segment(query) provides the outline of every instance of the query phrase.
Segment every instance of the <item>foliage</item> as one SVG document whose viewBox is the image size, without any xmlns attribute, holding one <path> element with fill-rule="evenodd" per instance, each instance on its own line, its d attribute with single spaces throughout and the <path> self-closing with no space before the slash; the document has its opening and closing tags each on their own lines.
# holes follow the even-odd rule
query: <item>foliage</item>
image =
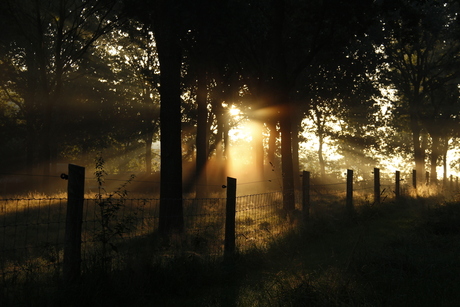
<svg viewBox="0 0 460 307">
<path fill-rule="evenodd" d="M 405 164 L 430 162 L 432 174 L 450 152 L 458 146 L 459 92 L 458 0 L 435 1 L 396 0 L 386 1 L 313 1 L 285 0 L 217 1 L 201 0 L 192 4 L 186 1 L 162 2 L 167 10 L 155 6 L 161 3 L 141 0 L 39 1 L 24 0 L 16 1 L 7 0 L 0 4 L 0 26 L 5 29 L 0 35 L 0 118 L 1 166 L 10 170 L 25 168 L 29 173 L 39 168 L 49 176 L 54 164 L 63 161 L 87 165 L 96 152 L 103 151 L 107 161 L 106 168 L 120 173 L 136 171 L 155 172 L 151 146 L 161 138 L 160 124 L 172 126 L 163 130 L 163 137 L 175 130 L 176 161 L 167 169 L 176 169 L 182 160 L 196 161 L 197 152 L 205 159 L 214 156 L 225 162 L 232 123 L 226 113 L 228 105 L 237 105 L 244 120 L 263 122 L 271 133 L 259 145 L 272 161 L 278 153 L 287 165 L 293 148 L 293 166 L 297 168 L 297 135 L 302 135 L 303 130 L 296 131 L 304 119 L 309 119 L 317 138 L 332 144 L 343 157 L 341 168 L 389 161 L 394 157 L 405 157 Z M 160 74 L 158 43 L 163 30 L 175 32 L 164 37 L 174 39 L 177 53 L 175 84 L 175 124 L 167 118 L 160 122 L 160 81 L 167 73 Z M 318 168 L 318 172 L 325 174 L 325 167 L 336 163 L 318 150 Z M 291 106 L 289 125 L 280 125 L 280 115 Z M 286 136 L 292 133 L 292 146 L 279 142 L 281 129 Z M 301 149 L 300 160 L 311 154 Z M 391 93 L 391 99 L 385 99 L 382 89 Z M 197 108 L 199 97 L 203 102 L 199 113 Z M 282 170 L 288 178 L 291 166 Z M 171 27 L 157 28 L 171 21 Z M 166 136 L 163 143 L 173 141 Z"/>
<path fill-rule="evenodd" d="M 418 172 L 423 173 L 425 164 L 425 152 L 427 145 L 423 142 L 424 135 L 429 134 L 431 143 L 431 169 L 433 180 L 437 180 L 436 171 L 439 156 L 447 152 L 449 140 L 455 136 L 450 127 L 453 123 L 457 122 L 459 113 L 458 86 L 460 78 L 458 68 L 460 63 L 457 57 L 460 47 L 456 39 L 460 30 L 455 18 L 460 8 L 458 2 L 452 1 L 425 1 L 421 2 L 401 0 L 384 2 L 381 21 L 382 25 L 382 51 L 385 55 L 387 66 L 383 71 L 386 78 L 391 81 L 392 86 L 397 92 L 399 99 L 395 102 L 396 120 L 402 120 L 407 123 L 405 130 L 409 130 L 412 135 L 412 144 L 415 163 Z"/>
<path fill-rule="evenodd" d="M 122 211 L 128 192 L 126 188 L 135 177 L 133 174 L 132 176 L 112 193 L 107 193 L 103 187 L 104 181 L 104 176 L 107 174 L 104 168 L 104 159 L 99 155 L 96 159 L 95 175 L 98 185 L 98 192 L 96 196 L 99 208 L 99 214 L 97 218 L 101 228 L 95 233 L 95 240 L 102 244 L 101 258 L 103 270 L 110 270 L 111 256 L 112 252 L 118 253 L 118 249 L 114 241 L 115 237 L 121 237 L 131 231 L 134 226 L 135 218 L 137 211 L 125 214 Z M 140 210 L 143 208 L 138 208 L 135 210 Z"/>
</svg>

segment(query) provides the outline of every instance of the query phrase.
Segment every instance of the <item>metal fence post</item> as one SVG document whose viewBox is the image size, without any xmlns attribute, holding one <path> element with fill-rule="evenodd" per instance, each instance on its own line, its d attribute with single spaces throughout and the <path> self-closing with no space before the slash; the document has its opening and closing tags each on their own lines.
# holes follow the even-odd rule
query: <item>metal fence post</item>
<svg viewBox="0 0 460 307">
<path fill-rule="evenodd" d="M 236 246 L 235 242 L 236 238 L 235 231 L 236 222 L 235 224 L 236 206 L 236 184 L 237 180 L 235 178 L 227 177 L 227 188 L 226 211 L 225 233 L 224 254 L 224 258 L 227 260 L 231 260 L 235 252 Z"/>
<path fill-rule="evenodd" d="M 82 221 L 83 212 L 84 194 L 85 168 L 77 165 L 69 164 L 68 167 L 68 196 L 65 231 L 65 239 L 63 269 L 64 282 L 71 283 L 76 281 L 79 279 L 81 271 L 81 243 Z"/>
<path fill-rule="evenodd" d="M 302 178 L 302 211 L 303 221 L 305 222 L 309 219 L 310 213 L 310 172 L 306 171 L 303 171 Z"/>
</svg>

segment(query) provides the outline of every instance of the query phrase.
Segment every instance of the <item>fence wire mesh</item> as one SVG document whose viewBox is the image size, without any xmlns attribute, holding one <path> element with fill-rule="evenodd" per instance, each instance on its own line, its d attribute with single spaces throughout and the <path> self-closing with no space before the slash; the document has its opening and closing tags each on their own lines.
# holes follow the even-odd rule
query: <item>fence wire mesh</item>
<svg viewBox="0 0 460 307">
<path fill-rule="evenodd" d="M 250 195 L 237 197 L 236 222 L 236 231 L 237 247 L 242 251 L 252 247 L 264 247 L 273 239 L 287 229 L 289 224 L 287 214 L 283 209 L 282 196 L 282 192 L 269 193 Z"/>
<path fill-rule="evenodd" d="M 49 199 L 0 199 L 0 204 L 1 222 L 0 227 L 1 231 L 0 254 L 1 259 L 16 263 L 22 259 L 42 257 L 55 259 L 49 254 L 54 250 L 63 248 L 64 240 L 65 214 L 67 200 L 59 198 L 51 198 Z"/>
<path fill-rule="evenodd" d="M 67 198 L 29 199 L 0 199 L 0 275 L 12 277 L 27 273 L 41 273 L 52 270 L 58 273 L 62 270 L 66 216 Z M 88 198 L 84 200 L 83 210 L 81 253 L 82 251 L 82 270 L 89 269 L 100 261 L 110 259 L 110 267 L 115 268 L 127 254 L 136 254 L 145 246 L 152 243 L 159 226 L 159 199 L 146 198 L 126 199 L 106 199 Z M 223 254 L 225 225 L 226 198 L 208 198 L 206 199 L 183 199 L 184 235 L 171 241 L 167 247 L 159 246 L 150 249 L 151 252 L 168 253 L 187 250 L 195 253 L 218 256 Z M 282 192 L 274 192 L 236 197 L 236 241 L 238 251 L 244 251 L 252 247 L 264 247 L 270 241 L 287 229 L 292 222 L 282 209 Z M 107 205 L 117 209 L 113 213 Z M 110 220 L 104 220 L 109 211 Z"/>
<path fill-rule="evenodd" d="M 144 258 L 152 262 L 152 256 L 158 259 L 180 256 L 219 257 L 224 255 L 226 198 L 183 199 L 184 234 L 171 237 L 167 242 L 160 240 L 158 234 L 160 200 L 152 196 L 118 199 L 113 197 L 97 198 L 93 197 L 84 198 L 81 245 L 81 274 L 90 273 L 94 269 L 115 270 Z M 21 289 L 34 292 L 34 297 L 40 297 L 40 293 L 52 288 L 52 281 L 62 282 L 65 241 L 67 198 L 63 197 L 47 198 L 42 196 L 21 198 L 6 196 L 15 190 L 4 185 L 4 199 L 0 199 L 0 300 L 14 301 L 22 295 Z M 287 214 L 283 208 L 283 192 L 255 194 L 236 197 L 235 226 L 236 248 L 240 253 L 255 248 L 265 248 L 272 242 L 294 227 L 301 218 L 302 192 L 295 192 L 296 211 Z M 309 218 L 315 218 L 320 221 L 337 219 L 344 210 L 347 197 L 347 182 L 320 183 L 316 181 L 309 184 Z M 400 180 L 400 196 L 429 197 L 441 192 L 452 197 L 458 197 L 459 185 L 458 180 L 443 181 L 441 187 L 435 190 L 431 184 L 411 184 L 410 176 Z M 353 181 L 352 198 L 355 206 L 366 205 L 375 205 L 375 186 L 372 180 Z M 393 176 L 388 176 L 380 182 L 380 204 L 395 198 L 396 190 Z M 64 189 L 64 181 L 55 176 Z M 144 183 L 151 190 L 151 181 Z M 89 191 L 95 187 L 89 186 Z M 31 284 L 36 286 L 27 288 Z"/>
<path fill-rule="evenodd" d="M 224 251 L 226 198 L 183 199 L 184 235 L 178 236 L 165 244 L 155 241 L 159 223 L 159 212 L 160 202 L 158 198 L 142 197 L 129 199 L 103 198 L 93 198 L 84 199 L 82 230 L 82 270 L 89 270 L 101 261 L 108 261 L 112 269 L 141 253 L 155 253 L 161 256 L 168 256 L 187 251 L 202 255 L 221 256 Z M 23 278 L 23 276 L 46 272 L 59 276 L 62 272 L 67 199 L 62 198 L 18 198 L 0 199 L 0 274 L 4 286 L 11 280 Z M 235 227 L 236 247 L 238 251 L 243 252 L 252 248 L 265 248 L 272 241 L 293 227 L 300 220 L 301 192 L 295 192 L 296 211 L 288 215 L 283 209 L 283 192 L 278 191 L 236 197 Z M 312 217 L 331 216 L 331 212 L 339 208 L 343 209 L 346 196 L 346 181 L 326 184 L 310 184 L 310 212 Z M 354 182 L 353 197 L 357 204 L 373 204 L 375 194 L 373 181 Z M 380 189 L 380 201 L 384 202 L 395 198 L 395 182 L 381 180 Z M 403 196 L 410 188 L 405 184 L 400 187 Z M 108 212 L 112 214 L 109 221 L 103 221 Z"/>
</svg>

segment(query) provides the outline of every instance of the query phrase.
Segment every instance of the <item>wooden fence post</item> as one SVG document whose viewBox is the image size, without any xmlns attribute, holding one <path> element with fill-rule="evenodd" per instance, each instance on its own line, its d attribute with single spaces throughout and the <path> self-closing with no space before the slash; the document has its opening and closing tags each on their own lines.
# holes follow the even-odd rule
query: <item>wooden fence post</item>
<svg viewBox="0 0 460 307">
<path fill-rule="evenodd" d="M 416 191 L 417 187 L 417 174 L 416 170 L 413 170 L 412 173 L 412 179 L 413 187 Z"/>
<path fill-rule="evenodd" d="M 348 169 L 347 172 L 346 194 L 346 207 L 349 214 L 351 214 L 354 212 L 353 201 L 353 170 Z"/>
<path fill-rule="evenodd" d="M 81 272 L 81 240 L 82 222 L 84 198 L 85 167 L 69 164 L 68 167 L 68 196 L 66 218 L 64 255 L 63 264 L 63 273 L 64 281 L 68 283 L 73 283 L 79 279 Z"/>
<path fill-rule="evenodd" d="M 380 172 L 379 168 L 374 168 L 374 205 L 379 205 L 380 203 Z"/>
<path fill-rule="evenodd" d="M 398 199 L 400 198 L 400 171 L 396 171 L 395 176 L 395 198 Z"/>
<path fill-rule="evenodd" d="M 427 187 L 430 183 L 430 172 L 428 171 L 426 171 L 425 176 L 425 180 Z"/>
<path fill-rule="evenodd" d="M 310 213 L 310 172 L 307 171 L 303 171 L 302 178 L 302 209 L 303 221 L 305 222 L 309 219 Z"/>
<path fill-rule="evenodd" d="M 237 181 L 235 178 L 227 177 L 227 188 L 226 211 L 225 234 L 224 253 L 224 257 L 227 261 L 232 259 L 235 252 L 236 245 L 235 242 L 236 238 L 235 231 L 236 221 L 235 223 L 236 207 L 236 191 Z"/>
</svg>

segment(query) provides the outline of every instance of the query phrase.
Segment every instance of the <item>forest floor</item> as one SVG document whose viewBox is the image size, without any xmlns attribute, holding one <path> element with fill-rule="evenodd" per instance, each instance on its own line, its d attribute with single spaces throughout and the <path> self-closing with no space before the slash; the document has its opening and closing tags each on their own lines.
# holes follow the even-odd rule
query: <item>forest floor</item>
<svg viewBox="0 0 460 307">
<path fill-rule="evenodd" d="M 224 263 L 220 260 L 211 260 L 196 254 L 183 254 L 167 261 L 143 261 L 133 262 L 130 268 L 116 273 L 84 276 L 80 287 L 56 292 L 52 295 L 44 296 L 27 305 L 32 306 L 458 306 L 460 299 L 460 203 L 426 198 L 411 199 L 395 202 L 361 207 L 354 218 L 335 216 L 313 216 L 306 225 L 280 239 L 274 240 L 268 249 L 255 249 L 235 257 L 233 263 Z"/>
</svg>

